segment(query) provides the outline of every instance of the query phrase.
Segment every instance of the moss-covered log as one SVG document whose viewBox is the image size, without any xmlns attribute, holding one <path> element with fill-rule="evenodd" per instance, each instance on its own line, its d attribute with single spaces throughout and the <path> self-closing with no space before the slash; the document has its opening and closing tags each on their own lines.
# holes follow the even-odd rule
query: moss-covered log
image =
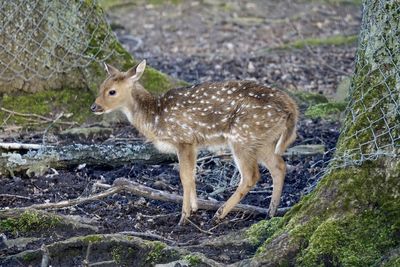
<svg viewBox="0 0 400 267">
<path fill-rule="evenodd" d="M 81 122 L 87 118 L 89 107 L 97 93 L 99 85 L 105 78 L 106 73 L 101 62 L 107 62 L 121 69 L 125 70 L 136 64 L 136 60 L 123 48 L 116 38 L 106 20 L 102 10 L 95 1 L 20 1 L 6 1 L 1 5 L 0 32 L 0 106 L 13 111 L 38 114 L 53 117 L 62 112 L 71 115 L 70 120 Z M 142 78 L 143 85 L 150 91 L 158 93 L 182 83 L 162 73 L 149 67 Z M 27 121 L 20 120 L 16 117 L 0 111 L 0 121 L 6 120 L 8 124 L 20 124 Z"/>
<path fill-rule="evenodd" d="M 76 144 L 57 147 L 45 146 L 41 149 L 37 150 L 32 150 L 26 153 L 13 152 L 3 153 L 0 157 L 0 175 L 7 175 L 22 172 L 26 172 L 29 176 L 36 175 L 42 175 L 50 168 L 59 168 L 68 169 L 73 168 L 81 164 L 85 164 L 93 166 L 116 167 L 126 164 L 160 164 L 158 163 L 177 161 L 173 155 L 159 153 L 151 144 L 135 143 L 131 144 L 103 145 L 88 145 Z"/>
<path fill-rule="evenodd" d="M 306 197 L 280 220 L 263 222 L 253 227 L 253 231 L 248 232 L 248 236 L 260 244 L 257 253 L 254 258 L 238 263 L 239 266 L 399 266 L 400 260 L 400 147 L 399 132 L 400 118 L 399 114 L 400 78 L 398 74 L 400 55 L 398 36 L 400 30 L 399 12 L 400 2 L 393 1 L 365 1 L 364 6 L 363 28 L 360 36 L 355 75 L 353 79 L 349 105 L 344 127 L 337 146 L 336 161 L 332 166 L 336 166 L 322 180 L 315 191 Z"/>
</svg>

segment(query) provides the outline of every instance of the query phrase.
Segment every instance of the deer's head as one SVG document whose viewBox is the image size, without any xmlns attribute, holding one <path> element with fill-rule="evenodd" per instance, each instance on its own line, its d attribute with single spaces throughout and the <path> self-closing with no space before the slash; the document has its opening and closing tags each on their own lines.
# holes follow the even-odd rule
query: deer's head
<svg viewBox="0 0 400 267">
<path fill-rule="evenodd" d="M 105 64 L 105 68 L 109 75 L 106 80 L 102 83 L 100 87 L 99 94 L 95 101 L 91 106 L 91 111 L 98 115 L 121 109 L 128 105 L 129 105 L 129 101 L 132 101 L 132 90 L 142 87 L 138 82 L 142 75 L 145 69 L 146 65 L 146 61 L 144 60 L 139 64 L 125 72 L 121 72 L 116 68 L 108 64 Z"/>
</svg>

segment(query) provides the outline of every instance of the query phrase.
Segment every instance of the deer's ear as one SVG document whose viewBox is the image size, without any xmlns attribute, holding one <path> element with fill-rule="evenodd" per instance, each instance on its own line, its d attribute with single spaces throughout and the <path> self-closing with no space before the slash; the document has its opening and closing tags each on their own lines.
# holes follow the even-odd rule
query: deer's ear
<svg viewBox="0 0 400 267">
<path fill-rule="evenodd" d="M 127 71 L 127 77 L 132 80 L 134 81 L 138 81 L 141 77 L 143 74 L 146 67 L 146 60 L 141 61 L 139 64 L 132 68 Z"/>
<path fill-rule="evenodd" d="M 114 75 L 115 74 L 119 73 L 119 70 L 116 68 L 106 63 L 104 63 L 104 65 L 105 69 L 110 76 Z"/>
</svg>

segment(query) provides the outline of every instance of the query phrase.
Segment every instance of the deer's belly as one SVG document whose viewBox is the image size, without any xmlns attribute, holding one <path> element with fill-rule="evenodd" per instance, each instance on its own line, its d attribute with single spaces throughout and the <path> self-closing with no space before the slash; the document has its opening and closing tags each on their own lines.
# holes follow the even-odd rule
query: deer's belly
<svg viewBox="0 0 400 267">
<path fill-rule="evenodd" d="M 163 153 L 171 153 L 176 154 L 176 147 L 170 143 L 163 141 L 156 141 L 153 143 L 157 150 L 158 150 Z"/>
</svg>

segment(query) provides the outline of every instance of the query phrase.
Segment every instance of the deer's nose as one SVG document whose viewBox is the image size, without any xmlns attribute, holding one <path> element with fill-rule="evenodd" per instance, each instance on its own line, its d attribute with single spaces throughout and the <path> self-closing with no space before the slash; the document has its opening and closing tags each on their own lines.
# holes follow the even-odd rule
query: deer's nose
<svg viewBox="0 0 400 267">
<path fill-rule="evenodd" d="M 100 106 L 95 103 L 93 103 L 90 108 L 92 112 L 98 112 L 102 110 L 101 106 Z"/>
</svg>

